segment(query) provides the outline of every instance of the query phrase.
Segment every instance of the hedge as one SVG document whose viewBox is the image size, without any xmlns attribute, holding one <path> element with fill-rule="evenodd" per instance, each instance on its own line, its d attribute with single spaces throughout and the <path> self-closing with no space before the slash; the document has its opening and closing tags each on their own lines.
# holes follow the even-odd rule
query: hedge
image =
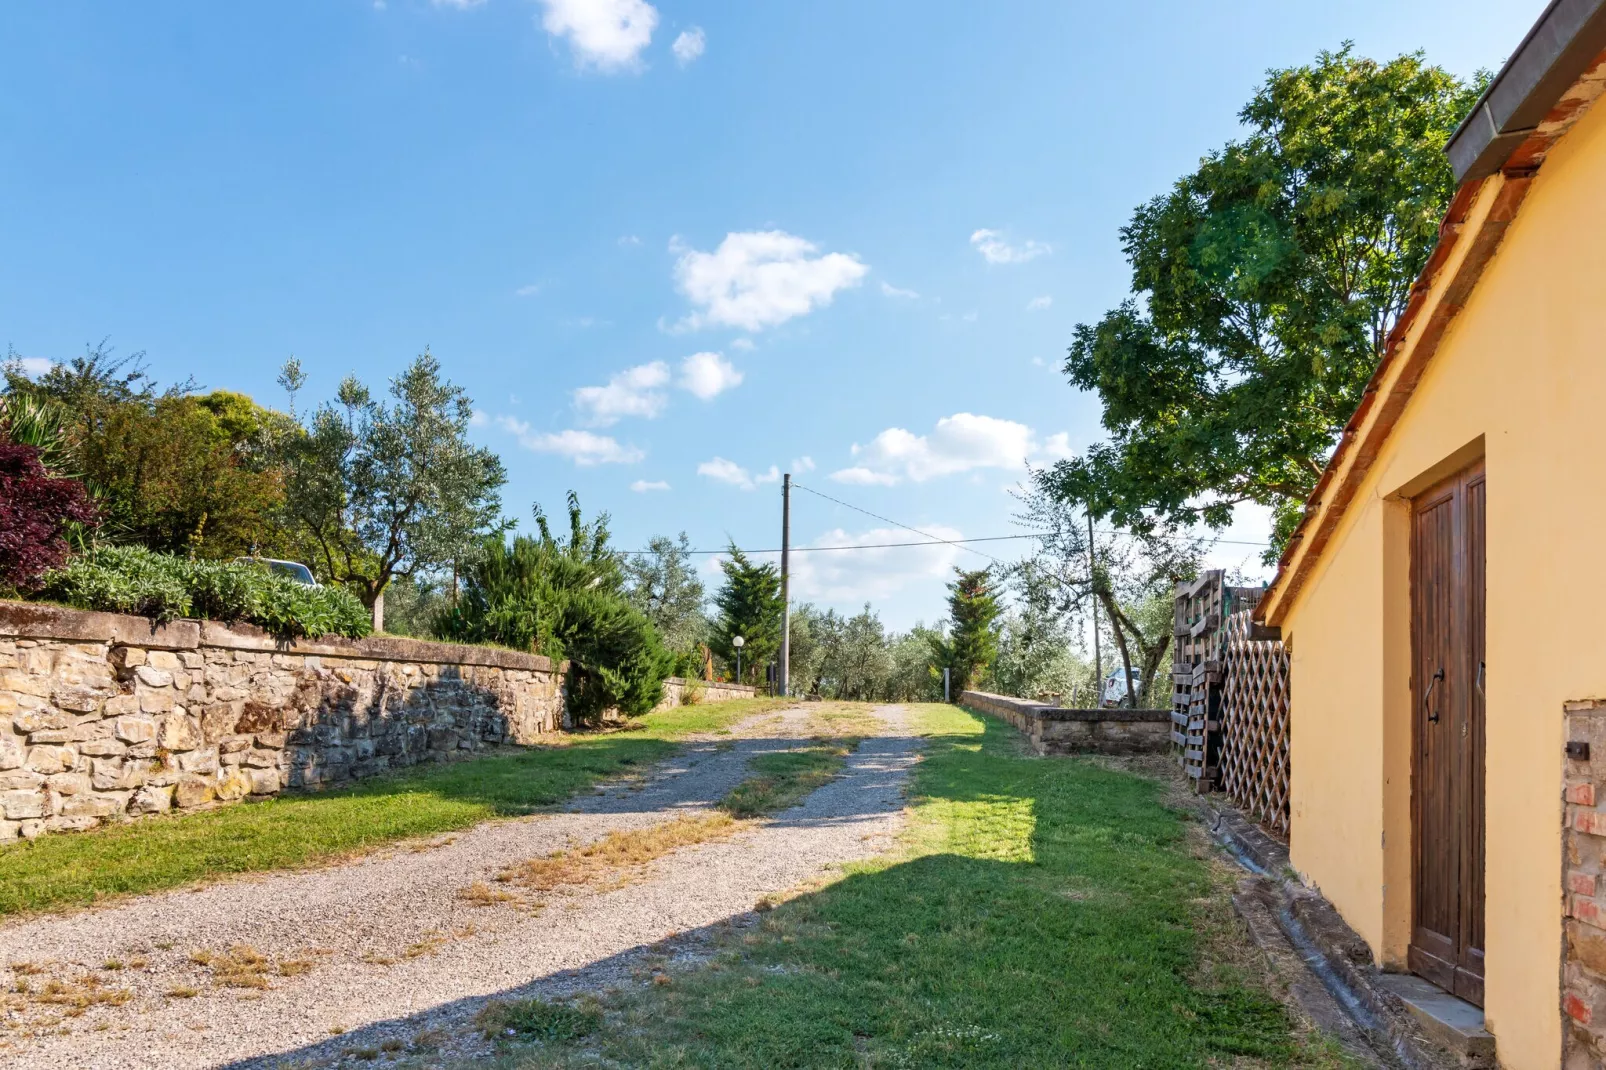
<svg viewBox="0 0 1606 1070">
<path fill-rule="evenodd" d="M 132 614 L 163 621 L 186 617 L 255 624 L 281 638 L 331 636 L 361 637 L 371 632 L 371 614 L 353 594 L 341 588 L 304 586 L 259 564 L 192 560 L 130 546 L 97 546 L 75 557 L 62 568 L 47 573 L 33 597 L 89 610 Z"/>
</svg>

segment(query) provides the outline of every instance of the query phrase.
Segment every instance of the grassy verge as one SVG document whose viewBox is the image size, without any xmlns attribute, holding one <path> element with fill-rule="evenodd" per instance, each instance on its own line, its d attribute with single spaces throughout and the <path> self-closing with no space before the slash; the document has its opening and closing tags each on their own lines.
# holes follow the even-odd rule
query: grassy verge
<svg viewBox="0 0 1606 1070">
<path fill-rule="evenodd" d="M 491 818 L 526 814 L 562 801 L 604 779 L 668 756 L 687 735 L 717 732 L 745 716 L 778 705 L 777 700 L 737 700 L 672 709 L 646 716 L 624 731 L 562 738 L 552 745 L 461 762 L 419 767 L 345 788 L 103 828 L 86 833 L 53 836 L 0 849 L 0 915 L 87 905 L 108 896 L 153 891 L 229 874 L 280 869 L 308 864 L 400 840 L 456 831 Z"/>
<path fill-rule="evenodd" d="M 738 818 L 751 818 L 787 809 L 800 803 L 810 794 L 839 774 L 846 758 L 858 745 L 858 739 L 820 739 L 806 747 L 758 756 L 749 763 L 750 776 L 731 791 L 718 804 L 721 809 Z"/>
<path fill-rule="evenodd" d="M 1325 1043 L 1307 1037 L 1268 989 L 1256 953 L 1248 947 L 1227 900 L 1228 881 L 1185 818 L 1165 806 L 1161 784 L 1090 762 L 1026 757 L 1007 726 L 947 706 L 916 709 L 931 736 L 912 788 L 912 817 L 903 854 L 853 868 L 842 880 L 766 912 L 757 930 L 725 942 L 713 961 L 645 988 L 583 1001 L 586 1033 L 509 1046 L 496 1064 L 516 1068 L 616 1065 L 655 1067 L 1160 1067 L 1340 1065 Z"/>
</svg>

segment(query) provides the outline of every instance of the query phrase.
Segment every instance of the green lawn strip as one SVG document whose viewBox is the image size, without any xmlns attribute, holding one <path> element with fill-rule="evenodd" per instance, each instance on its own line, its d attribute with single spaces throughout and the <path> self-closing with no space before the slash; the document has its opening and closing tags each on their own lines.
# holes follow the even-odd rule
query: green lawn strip
<svg viewBox="0 0 1606 1070">
<path fill-rule="evenodd" d="M 1234 920 L 1225 881 L 1190 840 L 1185 817 L 1164 806 L 1163 785 L 1087 761 L 1024 757 L 1007 725 L 950 707 L 919 707 L 913 712 L 930 733 L 925 757 L 915 773 L 906 853 L 852 868 L 842 880 L 766 912 L 757 932 L 729 943 L 709 965 L 673 975 L 670 983 L 607 996 L 603 1028 L 585 1039 L 508 1048 L 497 1064 L 524 1068 L 605 1065 L 656 1067 L 1160 1067 L 1336 1065 L 1329 1048 L 1302 1040 L 1282 1005 L 1265 988 L 1257 965 Z"/>
<path fill-rule="evenodd" d="M 54 835 L 0 849 L 0 915 L 87 905 L 108 896 L 154 891 L 223 875 L 295 867 L 396 841 L 462 829 L 490 818 L 521 815 L 561 802 L 607 778 L 668 756 L 684 736 L 717 730 L 770 705 L 774 700 L 735 700 L 703 706 L 677 707 L 645 716 L 625 731 L 575 736 L 555 745 L 463 761 L 414 768 L 347 787 L 309 794 L 292 793 L 266 801 L 110 826 L 84 833 Z"/>
<path fill-rule="evenodd" d="M 841 773 L 846 758 L 858 745 L 858 739 L 822 739 L 802 748 L 757 756 L 748 765 L 750 776 L 735 787 L 719 802 L 718 807 L 738 818 L 751 818 L 788 809 L 802 802 L 806 797 Z"/>
</svg>

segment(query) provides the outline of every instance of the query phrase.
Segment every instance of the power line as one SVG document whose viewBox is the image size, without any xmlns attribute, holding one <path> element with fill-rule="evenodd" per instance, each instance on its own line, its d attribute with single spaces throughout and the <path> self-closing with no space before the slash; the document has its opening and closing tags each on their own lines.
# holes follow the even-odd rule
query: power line
<svg viewBox="0 0 1606 1070">
<path fill-rule="evenodd" d="M 878 520 L 915 533 L 937 542 L 960 547 L 1003 566 L 1003 561 L 991 555 L 964 544 L 964 540 L 950 540 L 904 524 L 812 489 L 794 481 L 794 488 L 801 489 L 829 501 L 864 514 Z"/>
<path fill-rule="evenodd" d="M 810 552 L 951 545 L 978 542 L 989 542 L 1040 538 L 1046 533 L 1026 533 L 1012 535 L 946 540 L 934 537 L 928 541 L 917 541 L 821 546 L 791 546 L 791 552 Z M 721 549 L 694 549 L 683 552 L 690 554 L 701 555 L 730 553 L 729 548 Z M 781 548 L 767 548 L 763 549 L 739 548 L 743 554 L 779 553 Z M 659 552 L 654 550 L 624 551 L 631 555 L 642 556 Z M 680 552 L 677 546 L 673 552 Z M 794 483 L 794 488 L 800 486 Z"/>
<path fill-rule="evenodd" d="M 823 546 L 791 546 L 791 552 L 817 552 L 919 547 L 946 545 L 968 550 L 1001 565 L 1007 563 L 968 544 L 1045 538 L 1056 533 L 1044 531 L 995 536 L 947 539 L 870 511 L 794 481 L 793 487 L 885 523 L 923 536 L 926 541 L 913 541 Z M 1262 541 L 1214 539 L 1211 545 L 1233 545 L 1264 548 L 1270 544 Z M 716 555 L 730 553 L 730 548 L 681 550 L 677 547 L 673 552 L 683 552 L 689 555 Z M 1096 529 L 1095 534 L 1128 538 L 1145 538 L 1135 533 L 1113 529 Z M 781 553 L 781 548 L 738 548 L 743 554 L 760 554 Z M 1190 536 L 1156 535 L 1146 537 L 1170 541 L 1190 541 Z M 624 551 L 629 556 L 657 555 L 660 551 L 650 550 Z"/>
</svg>

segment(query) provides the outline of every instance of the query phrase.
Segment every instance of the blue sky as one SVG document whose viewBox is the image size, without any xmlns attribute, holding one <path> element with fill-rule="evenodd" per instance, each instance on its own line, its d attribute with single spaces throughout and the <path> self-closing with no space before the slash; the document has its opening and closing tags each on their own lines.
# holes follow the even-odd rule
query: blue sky
<svg viewBox="0 0 1606 1070">
<path fill-rule="evenodd" d="M 312 0 L 266 4 L 17 2 L 0 6 L 0 339 L 34 360 L 64 359 L 106 335 L 121 352 L 144 350 L 157 376 L 243 391 L 282 407 L 275 371 L 293 353 L 311 373 L 305 400 L 328 397 L 347 372 L 379 384 L 427 344 L 482 412 L 474 433 L 508 464 L 505 510 L 526 522 L 533 500 L 555 513 L 572 487 L 589 511 L 608 509 L 622 547 L 685 529 L 697 547 L 778 545 L 778 470 L 838 499 L 945 537 L 1007 535 L 1024 459 L 1050 460 L 1098 438 L 1097 403 L 1067 386 L 1058 368 L 1072 328 L 1118 302 L 1128 285 L 1116 232 L 1133 209 L 1236 133 L 1235 115 L 1269 67 L 1297 64 L 1347 39 L 1378 58 L 1416 49 L 1460 74 L 1500 64 L 1544 6 L 1541 0 L 1128 3 L 707 2 L 700 0 Z M 982 558 L 946 548 L 802 555 L 798 595 L 847 609 L 869 598 L 894 627 L 940 616 L 947 567 Z M 792 512 L 797 544 L 897 541 L 907 532 L 802 492 Z M 1254 566 L 1253 546 L 1220 545 L 1216 561 Z M 1262 539 L 1261 519 L 1246 515 L 1228 538 Z"/>
</svg>

